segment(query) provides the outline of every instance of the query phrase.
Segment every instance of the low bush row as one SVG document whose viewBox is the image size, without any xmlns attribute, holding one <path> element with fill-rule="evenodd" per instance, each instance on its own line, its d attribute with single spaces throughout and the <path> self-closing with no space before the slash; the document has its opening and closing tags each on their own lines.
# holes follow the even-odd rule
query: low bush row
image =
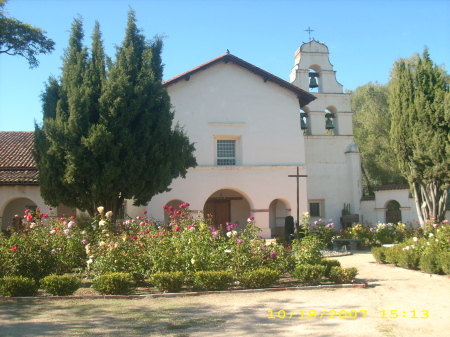
<svg viewBox="0 0 450 337">
<path fill-rule="evenodd" d="M 224 290 L 234 285 L 239 285 L 244 288 L 265 288 L 276 284 L 280 277 L 280 272 L 263 267 L 255 270 L 244 272 L 236 277 L 229 271 L 199 271 L 189 275 L 179 271 L 155 273 L 151 275 L 147 281 L 161 292 L 179 292 L 184 285 L 196 291 L 211 291 Z M 66 296 L 73 295 L 80 286 L 81 282 L 79 276 L 59 275 L 49 275 L 37 283 L 32 279 L 20 276 L 8 276 L 0 279 L 0 295 L 9 297 L 26 296 L 36 296 L 39 287 L 52 295 L 59 296 Z M 301 282 L 308 284 L 318 284 L 326 278 L 335 283 L 351 283 L 357 274 L 356 268 L 341 268 L 338 260 L 324 260 L 319 264 L 315 265 L 307 264 L 298 265 L 293 272 L 293 276 Z M 124 295 L 132 293 L 137 284 L 129 273 L 113 272 L 98 276 L 92 280 L 92 288 L 102 295 Z"/>
<path fill-rule="evenodd" d="M 435 274 L 443 274 L 450 275 L 450 225 L 446 222 L 441 224 L 433 224 L 430 226 L 426 226 L 423 235 L 411 238 L 402 243 L 389 247 L 382 246 L 372 248 L 372 253 L 375 259 L 379 263 L 387 263 L 394 264 L 400 267 L 415 270 L 420 270 L 426 273 Z"/>
<path fill-rule="evenodd" d="M 327 278 L 333 283 L 337 284 L 352 283 L 358 273 L 357 268 L 342 268 L 339 261 L 335 260 L 323 260 L 321 264 L 313 265 L 307 264 L 303 264 L 299 265 L 295 268 L 293 273 L 294 277 L 303 282 L 309 284 L 316 284 L 321 283 L 323 278 Z"/>
</svg>

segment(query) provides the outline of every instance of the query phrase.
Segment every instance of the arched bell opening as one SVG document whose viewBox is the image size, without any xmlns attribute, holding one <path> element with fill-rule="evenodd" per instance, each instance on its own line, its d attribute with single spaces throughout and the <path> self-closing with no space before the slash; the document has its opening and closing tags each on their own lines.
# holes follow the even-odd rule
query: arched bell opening
<svg viewBox="0 0 450 337">
<path fill-rule="evenodd" d="M 309 113 L 309 108 L 306 106 L 300 109 L 300 126 L 302 131 L 304 135 L 308 135 L 309 133 L 310 128 Z"/>
<path fill-rule="evenodd" d="M 325 114 L 325 123 L 326 135 L 335 135 L 336 133 L 335 126 L 336 108 L 332 106 L 329 106 L 324 110 Z"/>
<path fill-rule="evenodd" d="M 314 93 L 319 93 L 320 91 L 320 74 L 321 68 L 318 64 L 314 64 L 309 67 L 309 92 Z"/>
</svg>

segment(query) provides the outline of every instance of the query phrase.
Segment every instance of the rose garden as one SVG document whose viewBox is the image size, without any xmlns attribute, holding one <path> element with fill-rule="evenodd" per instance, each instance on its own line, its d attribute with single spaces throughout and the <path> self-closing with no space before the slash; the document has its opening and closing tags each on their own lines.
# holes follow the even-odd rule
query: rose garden
<svg viewBox="0 0 450 337">
<path fill-rule="evenodd" d="M 363 239 L 360 249 L 371 249 L 377 262 L 394 264 L 404 268 L 419 269 L 426 273 L 437 274 L 450 274 L 450 226 L 447 219 L 438 224 L 431 219 L 422 227 L 405 224 L 356 224 L 344 231 L 335 232 L 333 222 L 320 220 L 310 224 L 309 214 L 305 213 L 300 225 L 300 237 L 288 244 L 279 240 L 269 244 L 258 235 L 259 229 L 251 216 L 244 230 L 236 231 L 236 225 L 227 223 L 222 229 L 211 226 L 209 217 L 191 213 L 188 203 L 183 203 L 177 209 L 166 207 L 172 222 L 166 224 L 150 219 L 144 214 L 133 219 L 114 221 L 112 212 L 106 212 L 101 206 L 93 219 L 62 218 L 37 211 L 26 210 L 22 229 L 18 231 L 8 231 L 0 235 L 0 295 L 5 296 L 26 296 L 73 295 L 81 287 L 89 285 L 98 294 L 130 294 L 137 293 L 136 287 L 155 288 L 160 292 L 178 292 L 182 289 L 197 291 L 275 287 L 280 285 L 282 280 L 290 279 L 290 285 L 298 286 L 337 283 L 352 283 L 357 273 L 357 268 L 341 268 L 339 261 L 324 257 L 334 238 Z"/>
</svg>

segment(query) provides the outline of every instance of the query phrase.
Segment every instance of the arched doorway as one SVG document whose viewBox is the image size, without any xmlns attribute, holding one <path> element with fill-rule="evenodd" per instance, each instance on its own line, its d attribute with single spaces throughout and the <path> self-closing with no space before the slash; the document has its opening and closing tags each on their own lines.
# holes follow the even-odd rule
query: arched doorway
<svg viewBox="0 0 450 337">
<path fill-rule="evenodd" d="M 281 237 L 285 237 L 284 236 L 285 219 L 287 215 L 287 208 L 285 202 L 279 199 L 274 199 L 271 203 L 269 207 L 269 225 L 271 232 L 271 238 Z"/>
<path fill-rule="evenodd" d="M 18 198 L 10 201 L 6 206 L 3 212 L 2 219 L 2 230 L 6 230 L 9 227 L 13 227 L 19 225 L 24 216 L 24 212 L 26 209 L 35 210 L 37 206 L 35 202 L 30 199 L 26 198 Z"/>
<path fill-rule="evenodd" d="M 226 229 L 225 225 L 227 222 L 238 225 L 237 229 L 244 229 L 246 225 L 246 222 L 251 213 L 250 205 L 246 198 L 239 192 L 231 189 L 221 189 L 212 194 L 205 203 L 203 211 L 205 218 L 211 217 L 211 224 L 217 228 L 221 228 L 224 232 Z"/>
<path fill-rule="evenodd" d="M 386 208 L 386 223 L 391 223 L 395 224 L 402 221 L 402 217 L 401 213 L 400 204 L 396 200 L 392 200 L 387 203 Z"/>
</svg>

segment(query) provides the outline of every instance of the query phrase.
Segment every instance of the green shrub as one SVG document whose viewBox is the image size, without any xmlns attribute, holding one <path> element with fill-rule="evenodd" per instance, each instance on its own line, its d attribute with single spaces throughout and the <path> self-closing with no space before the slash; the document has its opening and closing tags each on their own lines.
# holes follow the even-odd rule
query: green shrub
<svg viewBox="0 0 450 337">
<path fill-rule="evenodd" d="M 398 265 L 403 268 L 416 270 L 419 269 L 419 264 L 421 253 L 418 248 L 414 248 L 410 246 L 407 246 L 402 249 L 398 251 Z"/>
<path fill-rule="evenodd" d="M 341 264 L 338 260 L 328 259 L 323 259 L 320 264 L 326 266 L 326 269 L 324 275 L 327 279 L 329 277 L 329 273 L 330 273 L 332 267 L 340 267 L 341 265 Z"/>
<path fill-rule="evenodd" d="M 99 276 L 93 279 L 92 287 L 98 292 L 103 295 L 123 295 L 130 294 L 134 288 L 134 284 L 131 275 L 126 273 L 115 272 L 117 273 L 107 273 Z"/>
<path fill-rule="evenodd" d="M 430 251 L 423 254 L 420 258 L 419 267 L 423 272 L 431 274 L 440 274 L 442 271 L 441 267 L 442 265 L 441 258 L 439 258 L 439 254 L 434 251 Z"/>
<path fill-rule="evenodd" d="M 0 280 L 0 295 L 7 297 L 15 297 L 36 296 L 38 289 L 38 287 L 33 279 L 20 276 L 7 276 Z"/>
<path fill-rule="evenodd" d="M 192 276 L 194 289 L 203 290 L 222 290 L 227 288 L 232 283 L 234 278 L 231 272 L 227 271 L 199 271 L 195 273 L 194 272 L 193 277 Z"/>
<path fill-rule="evenodd" d="M 444 274 L 449 275 L 450 275 L 450 252 L 442 252 L 439 256 L 439 264 Z"/>
<path fill-rule="evenodd" d="M 151 283 L 161 292 L 171 292 L 171 293 L 180 291 L 185 281 L 185 277 L 184 273 L 180 271 L 174 272 L 161 272 L 152 274 L 148 280 Z"/>
<path fill-rule="evenodd" d="M 320 264 L 323 258 L 321 250 L 325 248 L 324 244 L 319 238 L 313 235 L 309 235 L 299 240 L 293 240 L 292 249 L 292 253 L 294 257 L 297 264 Z"/>
<path fill-rule="evenodd" d="M 243 287 L 252 289 L 257 288 L 263 288 L 271 286 L 279 280 L 279 271 L 263 267 L 258 269 L 242 273 L 238 276 L 238 280 Z"/>
<path fill-rule="evenodd" d="M 385 254 L 386 262 L 392 264 L 398 265 L 399 256 L 402 249 L 402 246 L 398 245 L 394 245 L 396 246 L 388 247 L 385 250 Z"/>
<path fill-rule="evenodd" d="M 73 295 L 75 291 L 79 289 L 81 283 L 80 279 L 76 276 L 62 275 L 50 275 L 43 278 L 40 282 L 41 287 L 49 293 L 56 296 L 66 296 Z"/>
<path fill-rule="evenodd" d="M 326 272 L 327 266 L 323 265 L 317 265 L 301 264 L 296 267 L 293 272 L 293 276 L 302 282 L 309 284 L 316 284 L 320 283 Z"/>
<path fill-rule="evenodd" d="M 337 284 L 349 283 L 352 282 L 358 273 L 358 272 L 357 268 L 353 267 L 352 268 L 332 267 L 330 273 L 329 280 Z"/>
<path fill-rule="evenodd" d="M 373 247 L 371 250 L 371 252 L 373 256 L 377 263 L 386 263 L 386 259 L 385 252 L 388 248 L 384 247 Z"/>
</svg>

